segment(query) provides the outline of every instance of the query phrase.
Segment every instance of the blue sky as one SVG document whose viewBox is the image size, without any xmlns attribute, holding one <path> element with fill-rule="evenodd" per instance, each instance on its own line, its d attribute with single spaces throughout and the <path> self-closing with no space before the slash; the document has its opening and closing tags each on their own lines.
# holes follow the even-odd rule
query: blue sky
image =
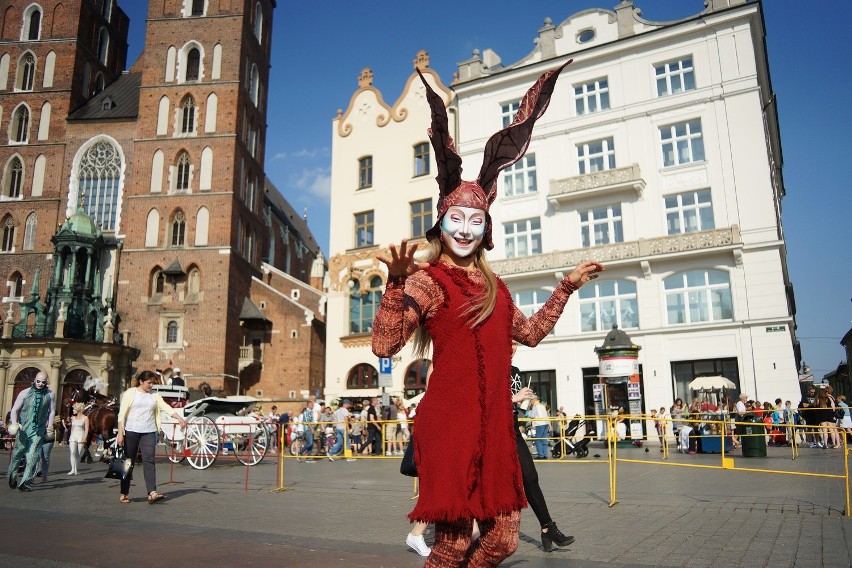
<svg viewBox="0 0 852 568">
<path fill-rule="evenodd" d="M 324 252 L 328 253 L 331 122 L 338 108 L 346 109 L 362 67 L 372 67 L 375 85 L 390 104 L 398 98 L 418 50 L 428 50 L 432 66 L 449 85 L 457 62 L 469 58 L 473 49 L 493 48 L 506 63 L 513 63 L 533 49 L 533 41 L 546 16 L 558 24 L 576 11 L 594 7 L 612 9 L 618 0 L 433 0 L 425 4 L 406 0 L 305 0 L 301 2 L 279 0 L 274 17 L 266 160 L 266 172 L 298 212 L 307 211 L 309 226 Z M 848 132 L 852 126 L 851 79 L 845 25 L 852 17 L 852 5 L 847 2 L 804 3 L 791 0 L 765 0 L 764 7 L 771 75 L 778 102 L 787 197 L 783 201 L 783 222 L 788 252 L 788 265 L 796 296 L 798 332 L 804 359 L 818 378 L 835 368 L 845 355 L 839 342 L 852 323 L 852 256 L 849 252 L 852 200 L 849 176 L 841 176 L 841 165 L 852 155 Z M 646 20 L 665 21 L 690 16 L 703 10 L 703 0 L 634 0 Z M 143 46 L 147 2 L 118 0 L 131 19 L 129 64 L 136 60 Z"/>
</svg>

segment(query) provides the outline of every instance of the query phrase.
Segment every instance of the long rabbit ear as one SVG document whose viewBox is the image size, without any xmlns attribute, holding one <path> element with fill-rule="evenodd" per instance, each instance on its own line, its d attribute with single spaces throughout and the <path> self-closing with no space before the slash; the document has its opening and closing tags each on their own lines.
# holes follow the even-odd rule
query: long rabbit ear
<svg viewBox="0 0 852 568">
<path fill-rule="evenodd" d="M 453 191 L 461 182 L 462 162 L 454 147 L 454 142 L 449 132 L 448 117 L 444 101 L 439 95 L 435 93 L 424 77 L 419 68 L 415 68 L 426 90 L 427 98 L 431 111 L 432 122 L 431 127 L 427 132 L 434 150 L 437 166 L 437 173 L 436 180 L 439 187 L 440 197 L 444 197 Z"/>
<path fill-rule="evenodd" d="M 535 122 L 543 115 L 549 104 L 555 84 L 562 69 L 574 60 L 569 60 L 557 68 L 545 72 L 527 92 L 524 97 L 514 120 L 509 126 L 493 135 L 486 144 L 483 159 L 483 164 L 477 181 L 486 193 L 490 205 L 496 196 L 496 182 L 499 172 L 520 160 L 527 150 Z"/>
</svg>

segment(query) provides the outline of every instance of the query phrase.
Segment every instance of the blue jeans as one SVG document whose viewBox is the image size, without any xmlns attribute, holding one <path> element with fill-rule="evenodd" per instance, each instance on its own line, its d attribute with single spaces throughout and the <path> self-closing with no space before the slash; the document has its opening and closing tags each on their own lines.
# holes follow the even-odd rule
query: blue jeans
<svg viewBox="0 0 852 568">
<path fill-rule="evenodd" d="M 306 426 L 304 432 L 305 436 L 305 440 L 302 448 L 299 454 L 304 455 L 313 449 L 314 439 L 312 428 Z"/>
<path fill-rule="evenodd" d="M 341 452 L 343 444 L 344 436 L 344 431 L 341 429 L 337 429 L 337 437 L 336 441 L 331 450 L 330 455 L 333 456 L 337 455 Z"/>
<path fill-rule="evenodd" d="M 535 446 L 538 459 L 539 458 L 547 458 L 548 440 L 544 439 L 548 436 L 548 429 L 547 425 L 535 427 Z"/>
</svg>

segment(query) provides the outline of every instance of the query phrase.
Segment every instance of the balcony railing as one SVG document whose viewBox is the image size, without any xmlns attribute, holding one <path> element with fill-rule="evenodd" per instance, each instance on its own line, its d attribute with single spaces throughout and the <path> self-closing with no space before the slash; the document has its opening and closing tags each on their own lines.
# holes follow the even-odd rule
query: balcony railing
<svg viewBox="0 0 852 568">
<path fill-rule="evenodd" d="M 627 167 L 619 168 L 557 180 L 551 180 L 548 195 L 548 199 L 557 210 L 564 203 L 593 195 L 595 196 L 626 191 L 634 191 L 640 198 L 646 185 L 641 175 L 638 163 Z"/>
<path fill-rule="evenodd" d="M 262 365 L 263 355 L 263 349 L 259 346 L 249 345 L 240 347 L 239 364 L 238 362 L 239 372 L 254 364 Z"/>
<path fill-rule="evenodd" d="M 604 263 L 618 261 L 633 260 L 637 262 L 650 260 L 654 257 L 676 254 L 692 254 L 698 252 L 711 252 L 728 248 L 737 249 L 742 242 L 738 225 L 726 228 L 706 231 L 688 233 L 634 241 L 609 244 L 601 246 L 561 251 L 495 261 L 491 263 L 495 272 L 501 276 L 557 270 L 572 267 L 588 259 L 594 259 Z"/>
</svg>

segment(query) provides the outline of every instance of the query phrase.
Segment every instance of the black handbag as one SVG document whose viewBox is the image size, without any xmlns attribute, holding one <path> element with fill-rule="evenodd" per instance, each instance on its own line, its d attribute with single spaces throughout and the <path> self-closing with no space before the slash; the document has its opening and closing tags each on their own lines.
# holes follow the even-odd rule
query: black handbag
<svg viewBox="0 0 852 568">
<path fill-rule="evenodd" d="M 132 479 L 133 461 L 130 457 L 125 457 L 123 446 L 118 446 L 114 451 L 114 456 L 110 459 L 108 469 L 104 477 L 121 480 L 128 480 Z"/>
<path fill-rule="evenodd" d="M 413 435 L 412 433 L 400 464 L 400 474 L 412 477 L 418 477 L 417 469 L 414 457 L 414 442 Z"/>
</svg>

